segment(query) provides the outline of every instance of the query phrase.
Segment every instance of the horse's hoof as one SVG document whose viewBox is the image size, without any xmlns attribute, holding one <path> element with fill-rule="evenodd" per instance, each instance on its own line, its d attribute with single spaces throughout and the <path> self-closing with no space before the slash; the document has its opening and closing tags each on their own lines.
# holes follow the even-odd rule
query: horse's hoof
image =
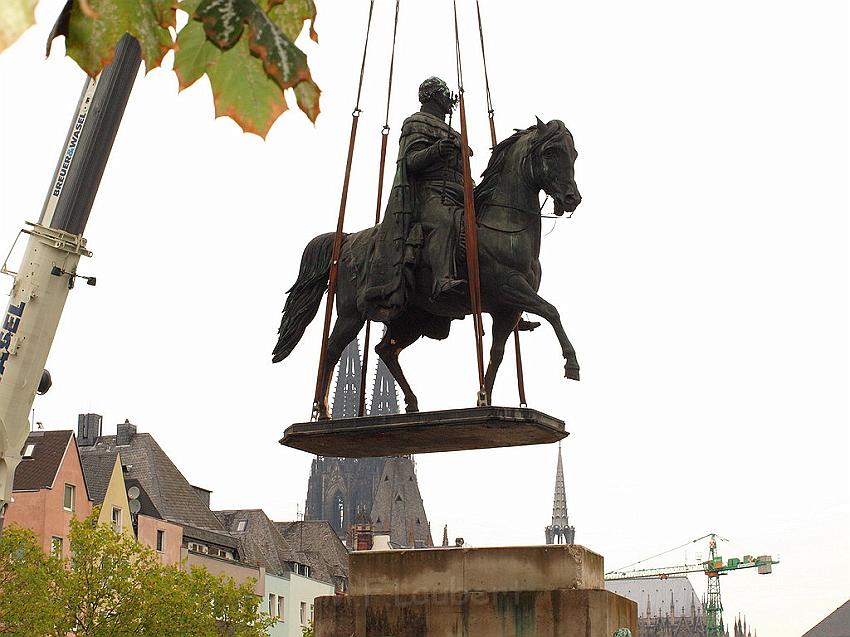
<svg viewBox="0 0 850 637">
<path fill-rule="evenodd" d="M 406 413 L 418 413 L 419 411 L 418 405 L 409 405 L 411 406 L 406 406 Z"/>
<path fill-rule="evenodd" d="M 573 367 L 565 366 L 565 378 L 573 380 L 578 381 L 580 380 L 579 367 Z"/>
</svg>

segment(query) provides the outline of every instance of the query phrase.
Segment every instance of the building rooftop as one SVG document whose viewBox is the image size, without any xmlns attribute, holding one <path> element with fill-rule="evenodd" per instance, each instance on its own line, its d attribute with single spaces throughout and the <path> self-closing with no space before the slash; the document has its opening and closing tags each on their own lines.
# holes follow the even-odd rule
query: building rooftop
<svg viewBox="0 0 850 637">
<path fill-rule="evenodd" d="M 327 572 L 331 577 L 348 579 L 348 551 L 328 521 L 318 520 L 307 520 L 305 521 L 275 522 L 275 527 L 295 551 L 304 556 L 308 565 L 312 568 Z"/>
<path fill-rule="evenodd" d="M 672 576 L 665 578 L 643 578 L 610 580 L 605 582 L 605 589 L 636 602 L 638 609 L 639 618 L 663 616 L 688 617 L 697 616 L 703 614 L 702 605 L 699 598 L 689 580 L 686 576 Z"/>
<path fill-rule="evenodd" d="M 57 474 L 67 451 L 73 439 L 73 432 L 69 430 L 55 430 L 53 431 L 35 431 L 30 433 L 24 446 L 24 456 L 15 473 L 13 491 L 33 491 L 52 488 Z"/>
<path fill-rule="evenodd" d="M 261 565 L 269 572 L 276 575 L 282 575 L 293 571 L 291 563 L 309 564 L 305 557 L 298 554 L 277 530 L 273 521 L 260 509 L 215 511 L 216 515 L 222 522 L 226 530 L 243 543 L 243 561 Z"/>
<path fill-rule="evenodd" d="M 134 481 L 145 493 L 153 506 L 163 519 L 185 526 L 221 533 L 225 532 L 223 525 L 204 501 L 196 488 L 191 485 L 151 435 L 146 433 L 135 433 L 135 427 L 124 422 L 117 435 L 98 436 L 94 444 L 80 447 L 80 454 L 91 497 L 96 502 L 102 502 L 106 492 L 116 454 L 120 453 L 126 481 Z"/>
<path fill-rule="evenodd" d="M 850 599 L 842 605 L 811 629 L 804 634 L 803 637 L 850 637 Z"/>
</svg>

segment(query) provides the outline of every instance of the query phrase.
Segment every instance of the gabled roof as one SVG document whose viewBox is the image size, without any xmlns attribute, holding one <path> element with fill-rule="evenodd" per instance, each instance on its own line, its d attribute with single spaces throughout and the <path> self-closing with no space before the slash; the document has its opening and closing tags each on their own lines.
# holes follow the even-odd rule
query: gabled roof
<svg viewBox="0 0 850 637">
<path fill-rule="evenodd" d="M 129 444 L 116 447 L 116 436 L 101 436 L 94 445 L 80 448 L 80 454 L 91 497 L 97 503 L 103 502 L 115 457 L 119 451 L 125 468 L 125 481 L 135 480 L 144 491 L 163 519 L 182 525 L 221 533 L 225 530 L 222 524 L 150 434 L 138 432 L 132 436 Z"/>
<path fill-rule="evenodd" d="M 348 552 L 331 525 L 326 521 L 308 520 L 289 522 L 275 522 L 275 527 L 296 552 L 303 554 L 306 558 L 306 562 L 314 571 L 325 572 L 334 577 L 348 578 L 349 567 Z"/>
<path fill-rule="evenodd" d="M 51 431 L 36 431 L 30 433 L 25 444 L 23 451 L 30 445 L 34 445 L 31 457 L 24 458 L 18 466 L 14 476 L 13 491 L 33 491 L 53 488 L 55 479 L 73 439 L 73 432 L 69 430 L 55 430 Z"/>
<path fill-rule="evenodd" d="M 850 637 L 850 599 L 811 629 L 802 636 L 804 637 Z"/>
<path fill-rule="evenodd" d="M 290 563 L 295 562 L 309 564 L 303 555 L 298 554 L 276 529 L 274 524 L 261 509 L 257 509 L 215 511 L 215 513 L 229 533 L 240 540 L 243 546 L 243 561 L 265 567 L 266 571 L 276 575 L 281 575 L 291 572 Z"/>
</svg>

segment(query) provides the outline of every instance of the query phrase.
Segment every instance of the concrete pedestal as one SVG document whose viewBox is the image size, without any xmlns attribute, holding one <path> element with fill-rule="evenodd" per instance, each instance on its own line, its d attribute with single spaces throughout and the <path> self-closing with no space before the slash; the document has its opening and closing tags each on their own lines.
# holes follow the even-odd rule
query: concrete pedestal
<svg viewBox="0 0 850 637">
<path fill-rule="evenodd" d="M 611 637 L 618 628 L 626 627 L 637 637 L 637 608 L 634 602 L 603 590 L 603 557 L 578 545 L 467 549 L 443 549 L 357 552 L 351 555 L 350 594 L 346 596 L 322 597 L 315 600 L 315 636 L 321 637 Z"/>
</svg>

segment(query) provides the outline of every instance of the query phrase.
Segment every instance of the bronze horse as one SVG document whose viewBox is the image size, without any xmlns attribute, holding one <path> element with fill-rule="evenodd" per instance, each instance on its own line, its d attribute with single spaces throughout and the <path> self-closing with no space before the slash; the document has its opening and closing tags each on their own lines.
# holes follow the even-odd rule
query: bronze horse
<svg viewBox="0 0 850 637">
<path fill-rule="evenodd" d="M 574 178 L 574 165 L 577 155 L 571 133 L 561 121 L 555 120 L 545 124 L 538 119 L 536 125 L 519 131 L 496 146 L 475 193 L 477 215 L 482 309 L 492 317 L 492 342 L 485 380 L 486 394 L 489 401 L 508 338 L 525 311 L 537 315 L 551 324 L 557 335 L 565 362 L 565 377 L 579 381 L 579 365 L 556 308 L 537 293 L 541 278 L 539 258 L 541 239 L 539 192 L 543 191 L 553 198 L 556 216 L 575 210 L 581 200 Z M 471 314 L 467 298 L 435 303 L 430 298 L 430 270 L 424 263 L 415 269 L 415 288 L 403 313 L 387 322 L 384 336 L 375 349 L 403 390 L 407 412 L 418 411 L 418 401 L 403 373 L 398 360 L 400 352 L 422 336 L 439 339 L 447 338 L 451 318 Z M 328 233 L 313 238 L 304 250 L 297 280 L 289 292 L 272 361 L 279 362 L 290 354 L 315 316 L 327 286 L 334 234 Z M 345 346 L 358 335 L 367 317 L 356 307 L 357 264 L 346 258 L 346 243 L 370 238 L 379 226 L 345 236 L 339 267 L 336 303 L 338 317 L 329 338 L 325 366 L 321 377 L 323 402 L 318 407 L 318 418 L 329 418 L 327 398 L 333 371 Z"/>
</svg>

